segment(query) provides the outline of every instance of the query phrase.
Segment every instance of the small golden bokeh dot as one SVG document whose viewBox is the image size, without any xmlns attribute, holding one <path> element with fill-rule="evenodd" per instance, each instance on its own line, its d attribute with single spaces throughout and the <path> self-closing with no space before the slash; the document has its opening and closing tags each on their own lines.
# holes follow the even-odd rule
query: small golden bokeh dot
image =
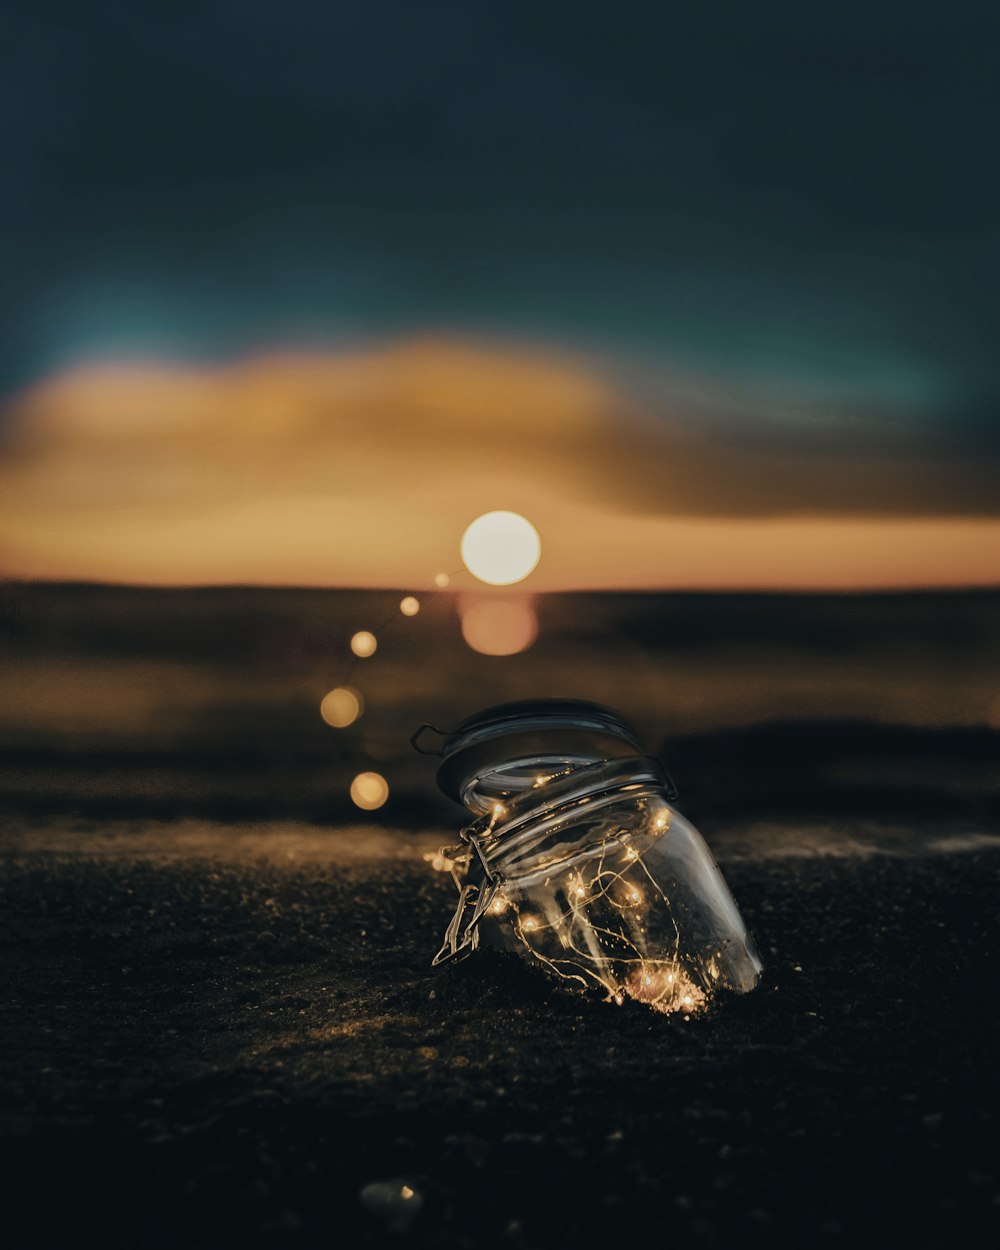
<svg viewBox="0 0 1000 1250">
<path fill-rule="evenodd" d="M 389 796 L 389 788 L 385 778 L 375 772 L 364 772 L 355 776 L 350 786 L 350 797 L 356 806 L 367 811 L 375 810 L 383 806 Z"/>
<path fill-rule="evenodd" d="M 361 630 L 354 634 L 351 640 L 350 645 L 352 652 L 360 658 L 370 657 L 377 649 L 377 640 L 374 634 L 366 630 Z"/>
<path fill-rule="evenodd" d="M 357 691 L 349 687 L 337 687 L 326 693 L 320 705 L 320 713 L 326 724 L 338 729 L 347 727 L 356 721 L 364 710 L 363 699 Z"/>
<path fill-rule="evenodd" d="M 405 596 L 400 603 L 400 610 L 402 614 L 408 617 L 414 617 L 420 610 L 420 604 L 418 599 L 413 596 Z"/>
<path fill-rule="evenodd" d="M 439 573 L 434 577 L 435 585 L 439 588 L 446 588 L 450 583 L 450 577 L 445 573 Z"/>
</svg>

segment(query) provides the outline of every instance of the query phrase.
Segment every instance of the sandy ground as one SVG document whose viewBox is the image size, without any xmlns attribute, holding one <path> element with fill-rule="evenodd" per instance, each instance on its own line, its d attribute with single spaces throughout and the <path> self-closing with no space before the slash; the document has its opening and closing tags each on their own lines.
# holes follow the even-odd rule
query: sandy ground
<svg viewBox="0 0 1000 1250">
<path fill-rule="evenodd" d="M 288 824 L 248 829 L 132 822 L 121 826 L 12 820 L 2 833 L 3 1037 L 3 1171 L 16 1246 L 62 1246 L 85 1237 L 109 1246 L 544 1246 L 625 1243 L 636 1237 L 705 1246 L 993 1245 L 1000 1228 L 998 1133 L 998 846 L 989 834 L 937 848 L 870 827 L 852 844 L 833 846 L 828 830 L 759 829 L 753 837 L 721 837 L 720 858 L 768 963 L 760 989 L 689 1022 L 658 1016 L 636 1003 L 618 1008 L 562 988 L 510 958 L 481 954 L 451 970 L 428 966 L 453 899 L 448 878 L 431 873 L 421 855 L 434 837 L 357 828 L 332 831 Z"/>
<path fill-rule="evenodd" d="M 0 586 L 0 920 L 0 1142 L 5 1242 L 16 1249 L 94 1243 L 116 1250 L 192 1247 L 554 1247 L 579 1244 L 805 1247 L 991 1247 L 1000 1243 L 998 878 L 1000 855 L 1000 595 L 852 596 L 553 596 L 538 602 L 541 637 L 523 656 L 488 659 L 463 646 L 453 597 L 428 595 L 417 618 L 398 619 L 398 593 L 155 590 Z M 682 810 L 702 829 L 725 869 L 767 963 L 761 988 L 689 1022 L 579 996 L 515 961 L 485 954 L 438 972 L 429 966 L 454 903 L 451 880 L 430 871 L 423 852 L 453 838 L 462 814 L 434 791 L 434 763 L 411 752 L 408 736 L 423 719 L 446 726 L 492 701 L 561 693 L 617 705 L 680 781 Z M 364 694 L 366 715 L 339 733 L 317 715 L 324 692 L 348 679 Z M 360 768 L 382 771 L 392 791 L 384 809 L 361 818 L 345 795 Z M 353 630 L 392 620 L 375 657 L 351 668 L 347 644 Z"/>
</svg>

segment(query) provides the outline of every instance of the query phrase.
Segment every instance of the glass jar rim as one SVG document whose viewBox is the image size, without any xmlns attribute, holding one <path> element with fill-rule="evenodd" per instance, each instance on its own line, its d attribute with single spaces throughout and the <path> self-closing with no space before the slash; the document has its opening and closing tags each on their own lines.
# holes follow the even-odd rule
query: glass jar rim
<svg viewBox="0 0 1000 1250">
<path fill-rule="evenodd" d="M 438 785 L 447 796 L 464 803 L 477 776 L 493 773 L 515 759 L 564 760 L 577 765 L 641 754 L 641 746 L 635 730 L 620 714 L 603 705 L 583 700 L 554 698 L 509 702 L 487 708 L 464 720 L 447 735 L 437 776 Z"/>
</svg>

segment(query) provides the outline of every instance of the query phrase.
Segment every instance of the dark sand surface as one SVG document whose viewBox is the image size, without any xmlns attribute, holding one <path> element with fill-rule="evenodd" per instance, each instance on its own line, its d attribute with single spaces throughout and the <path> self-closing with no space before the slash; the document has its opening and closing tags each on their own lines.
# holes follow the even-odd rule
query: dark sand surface
<svg viewBox="0 0 1000 1250">
<path fill-rule="evenodd" d="M 525 657 L 489 661 L 462 648 L 448 599 L 430 600 L 410 634 L 399 625 L 353 680 L 370 702 L 360 725 L 339 736 L 316 717 L 318 698 L 341 679 L 348 634 L 386 616 L 393 597 L 293 592 L 165 592 L 8 586 L 3 597 L 0 730 L 6 811 L 0 830 L 0 929 L 3 945 L 0 1151 L 10 1245 L 355 1247 L 369 1245 L 552 1247 L 564 1244 L 996 1246 L 1000 1232 L 998 939 L 1000 596 L 751 597 L 560 596 L 541 605 L 542 639 Z M 710 838 L 767 964 L 760 989 L 687 1022 L 574 994 L 514 961 L 486 954 L 442 971 L 428 966 L 453 903 L 451 881 L 428 870 L 423 851 L 451 838 L 462 814 L 433 794 L 433 761 L 410 757 L 405 739 L 422 719 L 448 723 L 484 703 L 527 694 L 579 694 L 621 706 L 680 779 L 682 808 Z M 343 795 L 358 767 L 380 767 L 394 789 L 386 809 L 360 820 Z M 381 1194 L 414 1191 L 388 1209 Z"/>
<path fill-rule="evenodd" d="M 197 1245 L 355 1246 L 403 1240 L 426 1246 L 630 1244 L 637 1235 L 682 1245 L 995 1245 L 1000 1229 L 998 958 L 999 847 L 933 853 L 751 854 L 723 863 L 768 964 L 761 988 L 686 1023 L 633 1004 L 620 1008 L 560 988 L 510 958 L 482 955 L 439 973 L 428 966 L 453 900 L 450 880 L 427 874 L 422 839 L 377 839 L 366 855 L 363 831 L 189 829 L 178 838 L 166 827 L 99 829 L 83 825 L 69 831 L 7 828 L 0 914 L 5 966 L 2 1079 L 5 1204 L 19 1246 L 61 1246 L 81 1239 L 121 1247 Z M 360 1201 L 365 1187 L 383 1181 L 413 1189 L 405 1235 Z"/>
</svg>

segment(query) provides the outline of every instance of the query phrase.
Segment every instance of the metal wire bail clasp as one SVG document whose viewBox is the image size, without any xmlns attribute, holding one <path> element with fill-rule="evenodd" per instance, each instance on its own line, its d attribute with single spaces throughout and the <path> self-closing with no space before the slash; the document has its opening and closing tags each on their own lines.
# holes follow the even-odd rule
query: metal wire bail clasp
<svg viewBox="0 0 1000 1250">
<path fill-rule="evenodd" d="M 492 829 L 496 819 L 495 814 L 487 827 L 480 832 L 474 832 L 482 822 L 461 831 L 460 838 L 470 849 L 466 854 L 467 870 L 474 852 L 483 873 L 483 881 L 462 883 L 455 877 L 459 890 L 459 898 L 456 910 L 446 930 L 442 947 L 432 961 L 432 966 L 437 966 L 451 959 L 463 959 L 479 947 L 479 923 L 506 881 L 504 875 L 491 869 L 482 843 L 492 839 Z M 471 908 L 471 916 L 465 920 Z"/>
<path fill-rule="evenodd" d="M 425 722 L 411 735 L 410 742 L 411 746 L 421 754 L 440 757 L 444 753 L 442 747 L 436 748 L 421 746 L 421 740 L 428 731 L 437 735 L 446 741 L 449 736 L 449 731 L 443 730 L 431 723 Z"/>
</svg>

